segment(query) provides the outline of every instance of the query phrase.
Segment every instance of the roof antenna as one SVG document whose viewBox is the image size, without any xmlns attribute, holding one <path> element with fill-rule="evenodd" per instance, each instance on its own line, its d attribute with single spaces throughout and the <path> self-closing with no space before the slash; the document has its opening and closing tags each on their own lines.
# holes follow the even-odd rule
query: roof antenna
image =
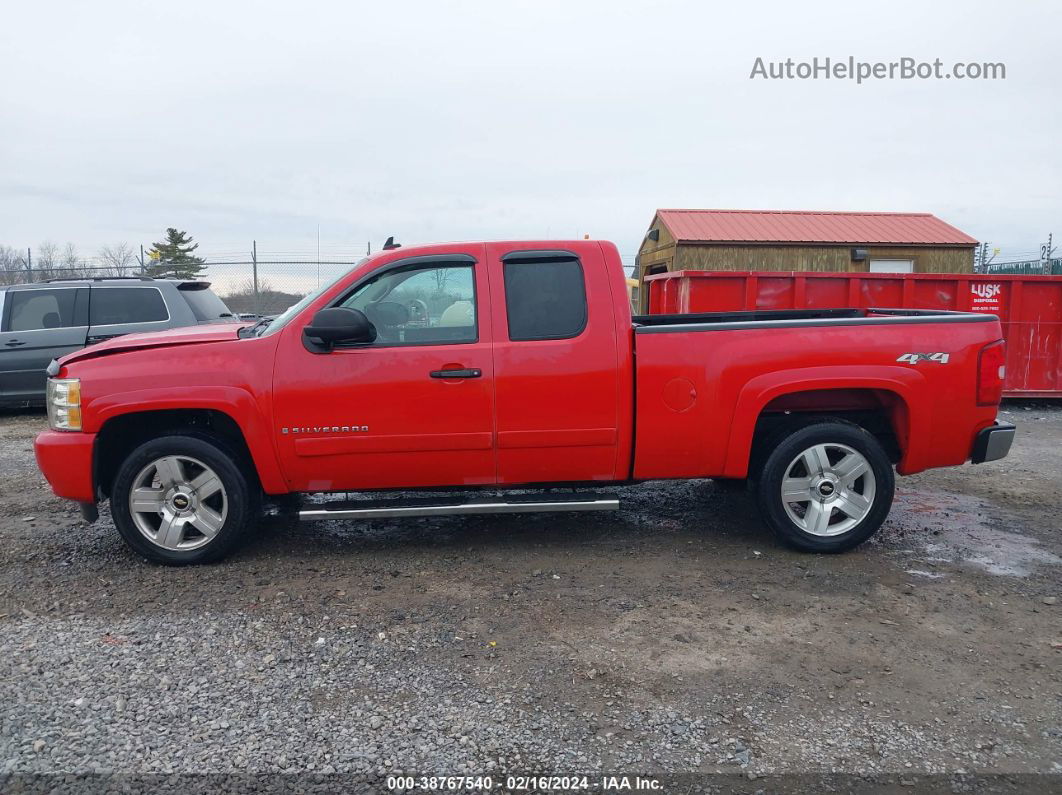
<svg viewBox="0 0 1062 795">
<path fill-rule="evenodd" d="M 396 249 L 401 247 L 401 244 L 395 243 L 394 240 L 394 236 L 389 236 L 381 249 L 386 250 L 391 250 Z"/>
</svg>

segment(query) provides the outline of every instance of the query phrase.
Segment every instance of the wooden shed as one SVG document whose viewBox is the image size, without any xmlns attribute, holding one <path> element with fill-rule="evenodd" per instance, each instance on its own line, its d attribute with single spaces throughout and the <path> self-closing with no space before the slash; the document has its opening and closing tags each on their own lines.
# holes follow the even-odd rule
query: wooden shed
<svg viewBox="0 0 1062 795">
<path fill-rule="evenodd" d="M 746 270 L 769 271 L 973 273 L 976 240 L 929 213 L 885 213 L 658 209 L 639 250 L 636 267 L 639 284 L 647 273 L 684 270 Z"/>
</svg>

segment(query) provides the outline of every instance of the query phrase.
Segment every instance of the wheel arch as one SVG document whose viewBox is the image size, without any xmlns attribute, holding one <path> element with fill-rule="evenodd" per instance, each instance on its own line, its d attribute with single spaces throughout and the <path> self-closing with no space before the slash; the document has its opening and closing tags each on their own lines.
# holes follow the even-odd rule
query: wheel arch
<svg viewBox="0 0 1062 795">
<path fill-rule="evenodd" d="M 925 380 L 916 371 L 900 368 L 881 368 L 891 372 L 868 376 L 853 377 L 831 373 L 810 373 L 803 371 L 775 373 L 749 382 L 740 394 L 729 437 L 724 472 L 726 477 L 746 478 L 754 461 L 756 449 L 783 427 L 796 427 L 828 418 L 838 419 L 865 428 L 881 441 L 895 463 L 902 462 L 910 465 L 912 458 L 920 455 L 918 439 L 926 437 L 929 419 L 916 407 L 927 405 L 924 398 Z"/>
<path fill-rule="evenodd" d="M 94 465 L 95 481 L 100 492 L 109 497 L 114 478 L 123 459 L 140 444 L 160 436 L 182 432 L 212 436 L 227 444 L 234 452 L 243 466 L 254 476 L 266 493 L 281 493 L 286 491 L 272 448 L 253 443 L 254 434 L 249 434 L 236 418 L 236 412 L 213 405 L 203 405 L 175 408 L 151 407 L 111 413 L 102 423 L 98 431 L 94 451 Z"/>
</svg>

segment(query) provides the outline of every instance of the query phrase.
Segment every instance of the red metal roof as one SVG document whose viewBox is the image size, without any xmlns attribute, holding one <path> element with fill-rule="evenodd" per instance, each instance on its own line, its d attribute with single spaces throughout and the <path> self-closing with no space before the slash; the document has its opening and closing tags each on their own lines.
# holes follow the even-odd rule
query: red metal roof
<svg viewBox="0 0 1062 795">
<path fill-rule="evenodd" d="M 662 209 L 656 214 L 678 242 L 716 242 L 797 243 L 923 245 L 929 244 L 973 246 L 977 241 L 959 230 L 928 213 L 882 213 Z"/>
</svg>

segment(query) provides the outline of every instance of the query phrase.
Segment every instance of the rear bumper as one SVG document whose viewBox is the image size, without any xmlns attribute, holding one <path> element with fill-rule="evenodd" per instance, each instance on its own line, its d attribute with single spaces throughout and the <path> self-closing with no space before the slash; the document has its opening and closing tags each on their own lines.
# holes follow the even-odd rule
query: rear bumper
<svg viewBox="0 0 1062 795">
<path fill-rule="evenodd" d="M 971 462 L 977 464 L 1000 459 L 1008 455 L 1013 441 L 1016 429 L 1015 425 L 997 422 L 992 426 L 981 430 L 975 439 L 971 455 Z"/>
<path fill-rule="evenodd" d="M 34 446 L 38 466 L 56 495 L 81 502 L 96 504 L 93 465 L 93 455 L 96 433 L 46 431 L 37 435 Z"/>
</svg>

